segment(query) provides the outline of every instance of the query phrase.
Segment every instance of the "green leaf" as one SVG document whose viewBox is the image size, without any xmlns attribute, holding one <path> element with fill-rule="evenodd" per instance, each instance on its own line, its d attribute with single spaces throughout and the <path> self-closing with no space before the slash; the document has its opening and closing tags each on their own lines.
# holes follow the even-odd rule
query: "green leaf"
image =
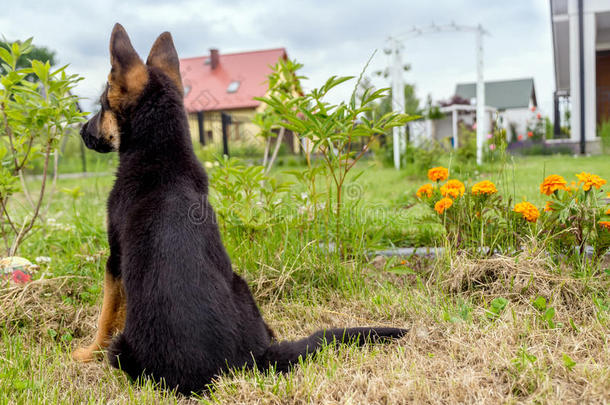
<svg viewBox="0 0 610 405">
<path fill-rule="evenodd" d="M 488 309 L 487 314 L 488 318 L 493 319 L 497 318 L 503 310 L 504 310 L 508 303 L 507 299 L 502 297 L 498 297 L 491 301 L 489 311 Z"/>
<path fill-rule="evenodd" d="M 9 68 L 13 66 L 14 66 L 14 59 L 11 53 L 6 49 L 2 47 L 0 47 L 0 59 L 5 62 L 8 66 Z M 9 69 L 7 70 L 11 70 L 13 69 Z"/>
<path fill-rule="evenodd" d="M 563 354 L 562 356 L 562 360 L 564 365 L 567 369 L 571 371 L 576 364 L 576 362 L 570 357 L 566 354 Z"/>
<path fill-rule="evenodd" d="M 532 303 L 532 304 L 538 311 L 542 311 L 546 310 L 547 306 L 547 302 L 545 298 L 541 296 L 538 296 Z"/>
</svg>

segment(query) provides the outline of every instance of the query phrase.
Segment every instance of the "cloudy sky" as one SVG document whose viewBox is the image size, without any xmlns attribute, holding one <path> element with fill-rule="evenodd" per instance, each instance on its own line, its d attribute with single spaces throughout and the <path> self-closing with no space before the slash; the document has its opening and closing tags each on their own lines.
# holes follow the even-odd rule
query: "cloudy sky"
<svg viewBox="0 0 610 405">
<path fill-rule="evenodd" d="M 108 42 L 113 23 L 121 22 L 130 35 L 135 47 L 144 59 L 157 35 L 166 30 L 172 32 L 180 57 L 200 56 L 208 53 L 209 48 L 216 47 L 223 53 L 279 47 L 285 47 L 290 57 L 304 64 L 303 73 L 310 78 L 305 84 L 306 88 L 318 87 L 329 75 L 358 75 L 372 53 L 377 50 L 369 71 L 384 69 L 389 61 L 383 51 L 388 36 L 404 33 L 416 26 L 454 22 L 463 25 L 482 24 L 491 34 L 485 38 L 485 80 L 493 80 L 534 77 L 539 104 L 546 114 L 552 113 L 552 92 L 554 88 L 553 58 L 549 3 L 545 0 L 488 1 L 484 0 L 446 0 L 424 1 L 416 0 L 338 1 L 228 0 L 162 1 L 158 0 L 85 2 L 75 0 L 33 1 L 25 2 L 12 1 L 0 16 L 0 34 L 10 40 L 34 37 L 35 43 L 55 50 L 61 64 L 70 64 L 70 70 L 86 77 L 78 89 L 79 95 L 89 99 L 83 104 L 90 109 L 92 100 L 98 97 L 109 70 Z M 416 85 L 418 96 L 423 100 L 430 93 L 434 100 L 450 98 L 457 82 L 475 81 L 476 70 L 474 33 L 437 33 L 405 40 L 403 61 L 412 67 L 405 75 L 405 81 Z M 344 85 L 334 97 L 340 99 L 349 95 L 352 86 Z M 379 87 L 389 86 L 383 79 L 379 77 L 373 81 Z"/>
</svg>

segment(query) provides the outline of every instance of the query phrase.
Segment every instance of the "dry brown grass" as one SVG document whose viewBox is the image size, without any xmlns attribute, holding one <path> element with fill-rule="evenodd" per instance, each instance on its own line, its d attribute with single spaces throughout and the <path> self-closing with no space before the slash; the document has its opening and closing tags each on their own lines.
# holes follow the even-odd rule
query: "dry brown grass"
<svg viewBox="0 0 610 405">
<path fill-rule="evenodd" d="M 19 378 L 41 382 L 32 392 L 14 390 L 3 373 L 0 383 L 12 402 L 86 403 L 190 403 L 213 401 L 238 404 L 322 404 L 483 403 L 608 403 L 610 399 L 610 353 L 607 319 L 601 320 L 588 292 L 605 285 L 586 285 L 582 281 L 554 272 L 542 255 L 515 259 L 500 257 L 484 260 L 455 259 L 442 284 L 452 293 L 447 295 L 434 288 L 403 285 L 399 288 L 384 288 L 378 275 L 371 279 L 371 292 L 349 299 L 335 295 L 317 296 L 313 290 L 309 300 L 267 299 L 261 309 L 278 336 L 285 339 L 301 337 L 323 327 L 357 325 L 393 325 L 410 327 L 410 333 L 394 345 L 324 350 L 316 360 L 306 362 L 287 376 L 240 371 L 220 377 L 212 394 L 201 399 L 181 397 L 156 389 L 149 383 L 139 386 L 132 385 L 123 374 L 108 367 L 106 363 L 78 364 L 71 361 L 68 350 L 89 340 L 93 334 L 98 308 L 91 306 L 73 306 L 61 298 L 74 293 L 79 284 L 58 278 L 0 290 L 0 322 L 6 325 L 0 360 Z M 564 323 L 563 328 L 549 329 L 530 302 L 537 294 L 546 296 L 557 310 L 557 320 Z M 509 298 L 509 306 L 496 320 L 489 320 L 485 314 L 485 303 L 498 296 Z M 49 328 L 74 329 L 76 340 L 68 345 L 50 338 L 45 331 Z M 473 307 L 469 320 L 445 320 L 444 314 L 455 310 L 464 299 Z M 565 353 L 577 363 L 570 371 L 561 360 Z M 570 317 L 577 329 L 568 326 Z"/>
</svg>

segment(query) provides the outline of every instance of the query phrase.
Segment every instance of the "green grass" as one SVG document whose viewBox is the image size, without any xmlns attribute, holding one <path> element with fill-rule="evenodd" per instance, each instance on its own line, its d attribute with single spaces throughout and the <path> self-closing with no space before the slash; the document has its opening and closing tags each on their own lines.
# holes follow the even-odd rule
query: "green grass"
<svg viewBox="0 0 610 405">
<path fill-rule="evenodd" d="M 608 336 L 610 313 L 610 275 L 602 270 L 610 264 L 605 262 L 576 279 L 574 269 L 534 251 L 512 258 L 477 259 L 464 256 L 377 260 L 365 256 L 362 246 L 356 254 L 342 258 L 318 247 L 325 237 L 282 222 L 258 233 L 255 238 L 244 238 L 242 232 L 221 226 L 221 232 L 236 271 L 246 277 L 265 317 L 281 339 L 297 339 L 323 327 L 357 325 L 389 325 L 410 327 L 409 335 L 396 344 L 361 348 L 343 347 L 338 350 L 325 349 L 315 361 L 306 361 L 286 375 L 239 371 L 220 377 L 209 394 L 200 398 L 187 398 L 159 389 L 149 382 L 137 386 L 104 362 L 83 365 L 72 362 L 70 351 L 92 340 L 102 295 L 101 287 L 108 250 L 105 229 L 105 203 L 113 178 L 109 175 L 83 179 L 59 179 L 57 190 L 80 188 L 83 194 L 78 200 L 58 190 L 46 215 L 47 223 L 23 243 L 20 255 L 32 260 L 38 256 L 49 256 L 52 262 L 42 265 L 37 280 L 25 287 L 0 287 L 0 403 L 232 403 L 408 403 L 412 402 L 477 403 L 563 403 L 567 402 L 602 403 L 610 397 L 610 350 Z M 426 175 L 380 167 L 369 160 L 358 167 L 366 170 L 352 192 L 362 196 L 361 211 L 380 208 L 382 215 L 348 222 L 352 235 L 375 234 L 374 244 L 407 246 L 437 242 L 442 229 L 428 208 L 413 204 L 414 191 L 426 181 Z M 462 179 L 468 184 L 488 178 L 519 200 L 524 196 L 541 207 L 545 201 L 538 188 L 544 174 L 556 173 L 575 181 L 574 173 L 590 171 L 610 180 L 607 156 L 580 158 L 550 156 L 519 158 L 502 174 L 496 166 Z M 562 325 L 552 329 L 532 301 L 538 296 L 544 296 L 555 311 L 554 323 Z M 508 305 L 496 315 L 490 316 L 494 298 L 507 298 Z M 34 191 L 39 185 L 34 179 L 28 183 Z"/>
</svg>

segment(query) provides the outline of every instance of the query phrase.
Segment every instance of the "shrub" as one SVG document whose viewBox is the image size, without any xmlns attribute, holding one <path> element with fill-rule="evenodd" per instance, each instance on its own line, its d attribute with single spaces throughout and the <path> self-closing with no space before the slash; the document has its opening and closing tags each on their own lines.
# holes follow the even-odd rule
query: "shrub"
<svg viewBox="0 0 610 405">
<path fill-rule="evenodd" d="M 26 55 L 32 48 L 31 39 L 22 43 L 14 42 L 9 50 L 0 47 L 0 59 L 3 63 L 4 72 L 0 77 L 0 136 L 0 158 L 2 165 L 0 172 L 0 204 L 2 208 L 0 230 L 7 255 L 14 255 L 26 234 L 32 230 L 39 215 L 47 186 L 50 158 L 56 152 L 59 142 L 72 125 L 82 121 L 84 114 L 77 109 L 77 97 L 71 95 L 71 90 L 81 78 L 76 75 L 69 75 L 65 72 L 67 65 L 53 71 L 49 62 L 43 63 L 37 60 L 31 60 L 29 67 L 21 68 L 17 66 L 17 62 L 22 55 Z M 25 187 L 22 172 L 36 160 L 43 161 L 41 189 L 37 197 L 33 198 Z M 20 218 L 10 203 L 14 195 L 23 186 L 28 201 L 25 214 Z M 28 75 L 33 75 L 36 80 L 28 80 Z"/>
</svg>

